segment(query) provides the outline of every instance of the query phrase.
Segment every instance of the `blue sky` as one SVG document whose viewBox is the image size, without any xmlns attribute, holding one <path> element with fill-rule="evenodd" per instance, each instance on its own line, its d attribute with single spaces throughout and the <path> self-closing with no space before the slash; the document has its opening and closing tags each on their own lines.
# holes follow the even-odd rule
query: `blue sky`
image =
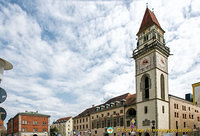
<svg viewBox="0 0 200 136">
<path fill-rule="evenodd" d="M 196 0 L 183 0 L 179 1 L 169 0 L 164 0 L 160 1 L 154 0 L 129 0 L 125 1 L 109 0 L 88 1 L 48 0 L 42 1 L 38 0 L 32 1 L 20 0 L 22 1 L 6 0 L 0 1 L 0 57 L 9 61 L 15 66 L 13 70 L 5 72 L 1 87 L 7 91 L 8 96 L 5 102 L 1 106 L 5 108 L 8 115 L 6 121 L 18 113 L 26 110 L 31 111 L 38 111 L 42 113 L 51 115 L 51 122 L 61 117 L 70 116 L 75 116 L 86 108 L 102 103 L 112 97 L 126 93 L 135 93 L 135 67 L 134 60 L 130 58 L 136 45 L 136 33 L 138 32 L 148 1 L 150 9 L 154 8 L 154 12 L 161 26 L 165 31 L 165 37 L 167 45 L 170 49 L 173 55 L 169 57 L 169 93 L 184 98 L 184 93 L 192 93 L 192 84 L 200 81 L 199 71 L 200 67 L 200 51 L 199 47 L 200 40 L 199 36 L 200 30 L 200 3 Z"/>
</svg>

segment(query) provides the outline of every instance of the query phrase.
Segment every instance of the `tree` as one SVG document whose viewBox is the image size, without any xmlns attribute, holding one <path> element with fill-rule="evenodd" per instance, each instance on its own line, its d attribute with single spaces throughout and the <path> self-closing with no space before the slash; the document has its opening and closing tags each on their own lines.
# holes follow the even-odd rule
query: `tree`
<svg viewBox="0 0 200 136">
<path fill-rule="evenodd" d="M 55 127 L 51 128 L 50 129 L 50 136 L 57 136 L 58 129 Z"/>
</svg>

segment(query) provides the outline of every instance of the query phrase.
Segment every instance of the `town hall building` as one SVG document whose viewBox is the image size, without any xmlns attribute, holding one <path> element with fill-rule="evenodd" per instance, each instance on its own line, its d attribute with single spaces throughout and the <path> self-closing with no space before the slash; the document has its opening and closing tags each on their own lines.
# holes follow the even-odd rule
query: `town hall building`
<svg viewBox="0 0 200 136">
<path fill-rule="evenodd" d="M 192 94 L 187 94 L 185 99 L 175 96 L 169 94 L 168 83 L 168 58 L 170 55 L 170 49 L 165 44 L 164 34 L 165 32 L 162 28 L 153 12 L 146 8 L 144 16 L 137 35 L 137 47 L 133 52 L 132 57 L 135 61 L 136 94 L 125 94 L 115 97 L 100 105 L 89 108 L 73 118 L 73 128 L 75 135 L 106 136 L 123 136 L 136 135 L 140 136 L 161 135 L 168 133 L 172 133 L 181 136 L 184 134 L 197 134 L 200 129 L 200 107 L 194 104 L 191 99 L 188 99 L 188 96 L 192 96 Z M 107 129 L 113 127 L 113 132 L 109 133 Z M 144 130 L 142 131 L 133 131 L 133 127 L 137 130 Z M 131 123 L 134 119 L 135 123 Z M 130 131 L 122 131 L 124 130 L 132 130 Z"/>
</svg>

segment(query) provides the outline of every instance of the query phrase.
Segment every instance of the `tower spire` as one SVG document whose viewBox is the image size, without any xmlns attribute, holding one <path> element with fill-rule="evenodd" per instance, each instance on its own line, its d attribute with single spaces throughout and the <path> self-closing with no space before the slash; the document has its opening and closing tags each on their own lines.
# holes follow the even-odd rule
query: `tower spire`
<svg viewBox="0 0 200 136">
<path fill-rule="evenodd" d="M 148 8 L 148 1 L 146 4 L 146 8 Z"/>
</svg>

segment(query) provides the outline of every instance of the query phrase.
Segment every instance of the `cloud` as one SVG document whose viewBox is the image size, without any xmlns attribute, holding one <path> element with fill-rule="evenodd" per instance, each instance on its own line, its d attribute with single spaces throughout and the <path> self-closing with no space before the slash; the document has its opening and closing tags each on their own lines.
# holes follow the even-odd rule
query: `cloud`
<svg viewBox="0 0 200 136">
<path fill-rule="evenodd" d="M 116 1 L 50 1 L 33 1 L 29 2 L 25 1 L 14 2 L 10 1 L 3 1 L 0 5 L 0 52 L 1 56 L 9 61 L 14 65 L 14 69 L 10 71 L 6 71 L 2 86 L 8 92 L 8 98 L 3 104 L 8 113 L 8 119 L 17 113 L 27 110 L 34 111 L 38 110 L 41 113 L 49 114 L 52 116 L 51 121 L 64 116 L 74 116 L 93 104 L 97 105 L 112 97 L 128 92 L 135 93 L 135 67 L 134 61 L 131 56 L 136 44 L 136 36 L 145 11 L 146 1 L 132 1 L 128 2 Z M 200 53 L 198 49 L 199 37 L 198 39 L 199 27 L 199 5 L 197 1 L 176 1 L 169 0 L 157 2 L 152 1 L 148 4 L 150 8 L 154 7 L 154 12 L 163 29 L 167 32 L 165 37 L 167 45 L 174 55 L 169 57 L 169 92 L 180 97 L 184 97 L 183 93 L 191 92 L 191 84 L 199 80 L 198 74 Z"/>
</svg>

